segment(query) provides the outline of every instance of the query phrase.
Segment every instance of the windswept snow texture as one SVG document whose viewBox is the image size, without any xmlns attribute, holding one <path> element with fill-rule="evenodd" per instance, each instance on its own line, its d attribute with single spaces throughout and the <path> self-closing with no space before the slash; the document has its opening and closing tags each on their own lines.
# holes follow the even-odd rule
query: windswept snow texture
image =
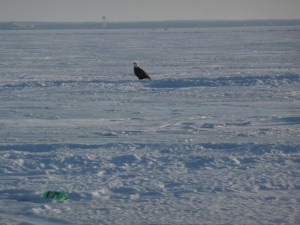
<svg viewBox="0 0 300 225">
<path fill-rule="evenodd" d="M 247 27 L 155 30 L 100 30 L 0 31 L 0 224 L 108 224 L 136 225 L 141 224 L 246 224 L 300 224 L 300 26 L 273 26 L 269 27 Z M 40 193 L 47 191 L 66 191 L 70 196 L 70 200 L 58 201 L 40 198 Z M 132 63 L 136 59 L 154 80 L 138 81 L 133 73 Z"/>
</svg>

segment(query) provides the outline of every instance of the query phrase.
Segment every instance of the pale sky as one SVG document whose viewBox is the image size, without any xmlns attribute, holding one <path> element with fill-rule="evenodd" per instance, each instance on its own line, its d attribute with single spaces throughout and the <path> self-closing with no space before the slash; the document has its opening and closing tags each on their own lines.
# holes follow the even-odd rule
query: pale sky
<svg viewBox="0 0 300 225">
<path fill-rule="evenodd" d="M 61 22 L 85 22 L 89 21 L 94 22 L 102 21 L 102 16 L 106 16 L 107 21 L 148 21 L 171 20 L 208 20 L 231 19 L 235 20 L 244 19 L 300 19 L 300 0 L 0 0 L 0 22 L 15 21 L 38 21 Z"/>
</svg>

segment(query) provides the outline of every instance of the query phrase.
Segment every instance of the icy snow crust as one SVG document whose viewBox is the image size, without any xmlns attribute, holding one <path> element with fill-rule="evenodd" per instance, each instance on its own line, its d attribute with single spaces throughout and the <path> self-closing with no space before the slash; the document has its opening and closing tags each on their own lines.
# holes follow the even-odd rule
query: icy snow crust
<svg viewBox="0 0 300 225">
<path fill-rule="evenodd" d="M 0 224 L 227 224 L 299 224 L 300 196 L 300 85 L 300 26 L 260 27 L 151 30 L 100 30 L 0 31 L 0 153 Z M 46 190 L 67 192 L 71 199 L 64 201 L 53 201 L 41 198 L 40 194 Z M 138 81 L 133 74 L 133 60 L 138 60 L 140 64 L 152 77 L 151 81 Z"/>
</svg>

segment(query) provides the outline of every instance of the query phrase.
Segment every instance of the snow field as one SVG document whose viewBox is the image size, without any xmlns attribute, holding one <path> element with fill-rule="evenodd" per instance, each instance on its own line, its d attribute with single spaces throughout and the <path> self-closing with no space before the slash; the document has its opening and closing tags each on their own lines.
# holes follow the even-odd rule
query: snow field
<svg viewBox="0 0 300 225">
<path fill-rule="evenodd" d="M 196 29 L 145 30 L 104 30 L 1 31 L 0 102 L 0 224 L 194 224 L 298 224 L 300 203 L 299 112 L 299 27 L 269 27 L 210 28 Z M 139 81 L 133 76 L 132 63 L 136 59 L 152 77 L 152 81 Z M 68 192 L 70 200 L 62 201 L 40 198 L 41 193 L 47 190 Z"/>
</svg>

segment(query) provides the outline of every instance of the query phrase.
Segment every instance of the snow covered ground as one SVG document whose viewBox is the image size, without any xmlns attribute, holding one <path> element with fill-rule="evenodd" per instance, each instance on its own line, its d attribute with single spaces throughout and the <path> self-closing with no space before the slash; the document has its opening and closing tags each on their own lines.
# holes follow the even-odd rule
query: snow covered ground
<svg viewBox="0 0 300 225">
<path fill-rule="evenodd" d="M 300 224 L 300 198 L 300 26 L 273 26 L 269 27 L 247 27 L 155 30 L 72 30 L 0 31 L 0 214 L 0 224 L 200 224 Z M 40 193 L 47 191 L 66 191 L 70 196 L 70 200 L 56 201 L 41 198 Z M 134 59 L 150 74 L 153 80 L 139 81 L 133 74 L 133 64 Z"/>
</svg>

